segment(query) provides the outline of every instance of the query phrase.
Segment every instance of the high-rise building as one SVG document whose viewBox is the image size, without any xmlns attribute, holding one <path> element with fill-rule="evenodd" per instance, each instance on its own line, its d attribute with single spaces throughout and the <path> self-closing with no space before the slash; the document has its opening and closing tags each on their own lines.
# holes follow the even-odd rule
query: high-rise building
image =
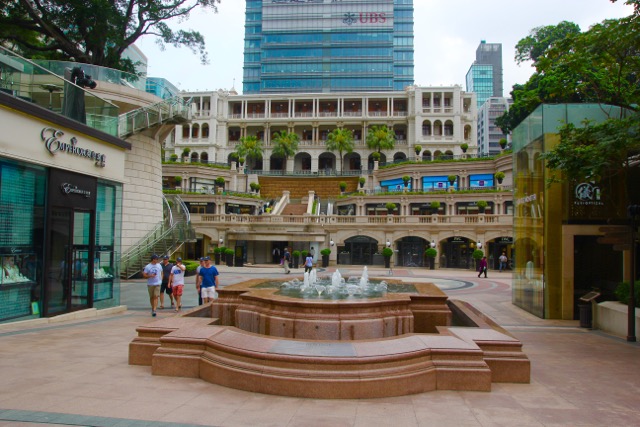
<svg viewBox="0 0 640 427">
<path fill-rule="evenodd" d="M 486 100 L 484 104 L 478 108 L 478 121 L 477 134 L 478 154 L 493 156 L 502 151 L 499 141 L 503 138 L 507 138 L 499 127 L 495 124 L 495 120 L 507 111 L 512 103 L 512 99 L 501 97 L 491 97 Z"/>
<path fill-rule="evenodd" d="M 370 91 L 398 91 L 413 83 L 414 70 L 413 31 L 413 0 L 269 0 L 246 0 L 245 44 L 244 59 L 243 92 L 247 94 L 268 93 L 306 93 Z"/>
<path fill-rule="evenodd" d="M 503 97 L 503 91 L 502 45 L 499 43 L 486 43 L 486 41 L 482 40 L 476 51 L 476 58 L 474 62 L 471 66 L 466 76 L 466 91 L 477 93 L 477 106 L 481 107 L 489 97 Z"/>
</svg>

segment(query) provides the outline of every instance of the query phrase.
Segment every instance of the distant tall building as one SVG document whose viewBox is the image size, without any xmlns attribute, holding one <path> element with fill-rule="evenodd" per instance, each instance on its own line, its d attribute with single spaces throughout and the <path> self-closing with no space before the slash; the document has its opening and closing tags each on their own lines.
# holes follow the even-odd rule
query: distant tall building
<svg viewBox="0 0 640 427">
<path fill-rule="evenodd" d="M 491 97 L 486 100 L 482 106 L 478 108 L 477 136 L 478 150 L 478 154 L 489 155 L 494 155 L 500 153 L 502 149 L 499 144 L 500 139 L 507 138 L 499 127 L 495 123 L 495 119 L 503 114 L 508 110 L 513 101 L 511 99 L 502 97 Z"/>
<path fill-rule="evenodd" d="M 367 91 L 399 91 L 414 83 L 413 16 L 413 0 L 246 0 L 245 44 L 243 86 L 243 94 L 304 92 L 309 93 Z"/>
<path fill-rule="evenodd" d="M 476 51 L 476 58 L 474 62 L 471 66 L 466 76 L 466 91 L 477 93 L 477 107 L 482 106 L 487 99 L 491 97 L 503 97 L 503 91 L 502 45 L 499 43 L 486 43 L 483 39 Z"/>
</svg>

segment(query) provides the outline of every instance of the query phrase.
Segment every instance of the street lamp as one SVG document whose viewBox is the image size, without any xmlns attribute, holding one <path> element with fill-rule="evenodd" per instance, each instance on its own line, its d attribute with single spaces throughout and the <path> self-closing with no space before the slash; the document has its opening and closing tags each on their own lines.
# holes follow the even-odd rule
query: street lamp
<svg viewBox="0 0 640 427">
<path fill-rule="evenodd" d="M 432 248 L 435 248 L 436 246 L 436 244 L 434 240 L 432 240 L 430 244 L 431 249 Z"/>
<path fill-rule="evenodd" d="M 332 245 L 332 248 L 335 244 L 336 243 L 332 240 L 329 241 L 331 247 Z"/>
<path fill-rule="evenodd" d="M 386 246 L 389 247 L 391 246 L 391 244 L 389 240 L 386 241 Z"/>
<path fill-rule="evenodd" d="M 224 241 L 223 238 L 219 238 L 218 242 L 219 242 L 220 245 L 222 245 Z"/>
</svg>

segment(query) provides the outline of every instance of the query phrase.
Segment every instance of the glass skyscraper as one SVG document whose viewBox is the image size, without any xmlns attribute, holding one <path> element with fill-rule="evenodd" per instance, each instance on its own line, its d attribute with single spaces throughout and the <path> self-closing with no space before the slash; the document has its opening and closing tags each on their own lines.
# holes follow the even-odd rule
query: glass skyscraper
<svg viewBox="0 0 640 427">
<path fill-rule="evenodd" d="M 477 95 L 477 103 L 478 107 L 482 106 L 487 99 L 491 97 L 503 97 L 503 91 L 502 45 L 499 43 L 486 43 L 486 41 L 482 40 L 476 51 L 476 58 L 469 70 L 466 77 L 466 88 L 468 92 L 475 92 Z"/>
<path fill-rule="evenodd" d="M 246 0 L 246 13 L 243 88 L 244 94 L 305 92 L 314 93 L 330 92 L 403 90 L 407 86 L 413 84 L 414 69 L 413 30 L 413 0 Z"/>
</svg>

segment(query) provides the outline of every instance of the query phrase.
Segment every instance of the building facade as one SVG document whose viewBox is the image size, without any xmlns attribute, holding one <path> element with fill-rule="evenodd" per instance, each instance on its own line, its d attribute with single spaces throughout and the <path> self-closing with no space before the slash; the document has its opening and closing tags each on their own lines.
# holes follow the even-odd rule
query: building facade
<svg viewBox="0 0 640 427">
<path fill-rule="evenodd" d="M 280 0 L 276 1 L 246 0 L 246 7 L 243 94 L 270 93 L 317 93 L 367 91 L 397 91 L 413 84 L 413 0 L 371 0 L 366 2 L 349 0 L 338 1 L 322 0 Z"/>
<path fill-rule="evenodd" d="M 489 97 L 503 97 L 503 77 L 502 54 L 502 45 L 499 43 L 487 43 L 483 39 L 476 50 L 476 58 L 466 75 L 466 91 L 477 93 L 477 104 L 478 108 L 482 106 Z"/>
<path fill-rule="evenodd" d="M 508 139 L 507 135 L 504 135 L 501 129 L 495 124 L 495 120 L 509 110 L 509 108 L 513 101 L 509 98 L 499 97 L 490 97 L 485 102 L 478 110 L 478 133 L 477 137 L 478 143 L 478 153 L 484 155 L 495 155 L 501 152 L 502 149 L 499 142 L 502 138 Z"/>
</svg>

